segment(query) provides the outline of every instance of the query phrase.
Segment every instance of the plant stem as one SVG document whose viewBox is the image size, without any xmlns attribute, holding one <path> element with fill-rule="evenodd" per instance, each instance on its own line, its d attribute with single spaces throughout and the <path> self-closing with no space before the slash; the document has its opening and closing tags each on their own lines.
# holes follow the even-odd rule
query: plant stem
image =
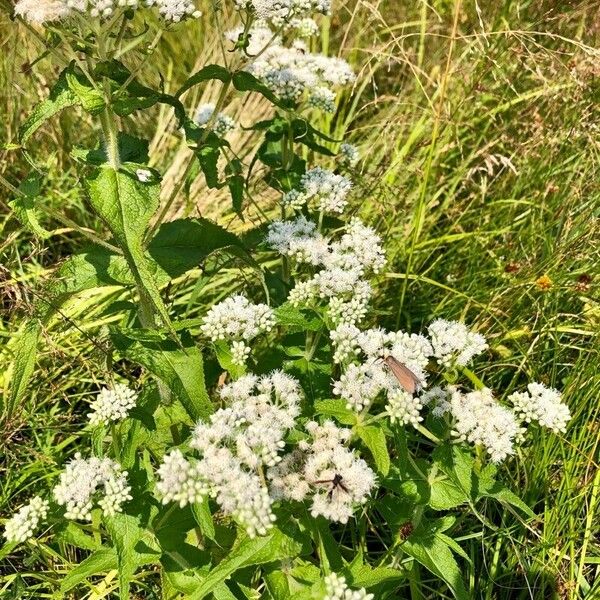
<svg viewBox="0 0 600 600">
<path fill-rule="evenodd" d="M 115 119 L 111 110 L 107 104 L 100 116 L 104 139 L 106 154 L 108 163 L 113 169 L 118 170 L 121 164 L 120 159 L 118 145 L 118 133 Z"/>
</svg>

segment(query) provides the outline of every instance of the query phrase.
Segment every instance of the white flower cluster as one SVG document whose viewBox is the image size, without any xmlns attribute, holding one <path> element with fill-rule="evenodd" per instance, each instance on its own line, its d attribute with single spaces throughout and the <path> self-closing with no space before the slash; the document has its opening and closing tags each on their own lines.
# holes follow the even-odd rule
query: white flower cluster
<svg viewBox="0 0 600 600">
<path fill-rule="evenodd" d="M 487 388 L 462 394 L 457 388 L 450 388 L 450 412 L 454 420 L 453 432 L 460 440 L 483 446 L 490 456 L 492 462 L 499 463 L 514 452 L 514 441 L 522 438 L 522 430 L 512 410 L 499 404 L 493 397 L 491 390 Z"/>
<path fill-rule="evenodd" d="M 329 315 L 334 323 L 354 323 L 360 321 L 365 315 L 372 292 L 371 287 L 364 277 L 379 271 L 386 262 L 380 239 L 371 228 L 366 226 L 357 219 L 352 219 L 339 241 L 329 241 L 316 231 L 316 225 L 301 216 L 294 220 L 286 221 L 276 221 L 270 225 L 266 239 L 267 243 L 282 254 L 294 258 L 299 264 L 304 263 L 323 268 L 309 279 L 297 282 L 295 288 L 289 293 L 288 300 L 295 305 L 305 304 L 319 299 L 327 299 L 329 303 Z"/>
<path fill-rule="evenodd" d="M 351 590 L 347 585 L 345 577 L 332 572 L 324 578 L 325 590 L 325 595 L 323 596 L 323 600 L 373 600 L 374 596 L 375 595 L 367 593 L 364 588 L 357 590 Z"/>
<path fill-rule="evenodd" d="M 354 81 L 355 76 L 350 66 L 344 59 L 309 53 L 303 43 L 297 42 L 290 48 L 273 43 L 252 62 L 248 65 L 247 70 L 260 80 L 278 96 L 283 99 L 299 103 L 304 97 L 311 98 L 312 105 L 322 104 L 328 109 L 334 108 L 335 94 L 333 88 L 345 85 Z M 330 90 L 331 94 L 326 94 L 325 90 Z"/>
<path fill-rule="evenodd" d="M 30 23 L 41 24 L 68 19 L 77 13 L 81 13 L 90 17 L 106 19 L 113 15 L 118 9 L 137 9 L 140 3 L 136 0 L 19 0 L 15 6 L 15 14 L 21 17 Z M 186 18 L 198 18 L 201 14 L 191 0 L 146 0 L 145 5 L 149 7 L 155 6 L 163 20 L 167 22 L 178 22 Z"/>
<path fill-rule="evenodd" d="M 329 214 L 342 213 L 347 205 L 347 196 L 352 186 L 350 180 L 340 175 L 335 174 L 331 171 L 318 167 L 316 167 L 307 171 L 301 178 L 301 189 L 289 192 L 284 196 L 283 203 L 297 209 L 301 208 L 309 201 L 314 199 L 318 210 Z"/>
<path fill-rule="evenodd" d="M 375 475 L 365 461 L 354 454 L 346 445 L 351 434 L 349 429 L 339 428 L 331 421 L 327 420 L 321 425 L 313 421 L 306 423 L 306 429 L 311 437 L 310 442 L 303 441 L 298 444 L 298 449 L 288 454 L 276 465 L 268 470 L 267 476 L 271 483 L 272 494 L 277 498 L 281 498 L 302 501 L 311 496 L 311 514 L 316 517 L 320 515 L 332 521 L 346 523 L 353 514 L 356 507 L 365 503 L 376 484 Z"/>
<path fill-rule="evenodd" d="M 246 53 L 250 56 L 254 56 L 259 54 L 268 46 L 272 44 L 278 47 L 281 43 L 281 37 L 273 32 L 264 20 L 255 20 L 247 33 L 247 44 Z M 225 33 L 225 38 L 231 42 L 236 43 L 240 40 L 240 36 L 244 33 L 244 27 L 238 27 Z"/>
<path fill-rule="evenodd" d="M 357 164 L 360 159 L 360 154 L 357 147 L 352 144 L 346 143 L 342 143 L 340 147 L 339 158 L 340 162 L 347 167 L 353 167 Z"/>
<path fill-rule="evenodd" d="M 19 543 L 23 542 L 31 538 L 41 522 L 47 518 L 49 505 L 48 501 L 43 499 L 39 496 L 35 496 L 25 505 L 18 510 L 5 524 L 4 536 L 8 542 Z"/>
<path fill-rule="evenodd" d="M 444 367 L 461 366 L 466 366 L 473 358 L 486 350 L 488 346 L 485 338 L 481 335 L 471 331 L 462 323 L 455 321 L 449 321 L 441 319 L 436 319 L 429 326 L 428 330 L 434 350 L 434 355 Z"/>
<path fill-rule="evenodd" d="M 258 18 L 272 21 L 274 24 L 279 25 L 283 23 L 308 14 L 314 13 L 329 14 L 331 7 L 331 0 L 235 0 L 235 5 L 238 10 L 244 9 L 253 11 Z"/>
<path fill-rule="evenodd" d="M 266 376 L 247 375 L 221 388 L 220 396 L 228 404 L 211 415 L 209 422 L 200 422 L 196 425 L 189 445 L 200 452 L 201 458 L 186 459 L 179 449 L 166 456 L 158 471 L 157 489 L 164 502 L 176 501 L 182 506 L 199 501 L 208 495 L 216 499 L 224 513 L 229 514 L 245 527 L 248 535 L 264 534 L 275 519 L 271 509 L 272 499 L 259 474 L 262 465 L 273 466 L 281 460 L 279 454 L 285 446 L 283 439 L 287 431 L 292 428 L 300 412 L 301 388 L 295 379 L 278 370 Z"/>
<path fill-rule="evenodd" d="M 127 483 L 127 472 L 121 469 L 120 465 L 108 458 L 91 457 L 84 460 L 79 452 L 73 459 L 68 463 L 53 491 L 54 497 L 58 504 L 65 507 L 65 517 L 69 519 L 91 521 L 91 511 L 95 502 L 100 507 L 105 515 L 113 515 L 117 512 L 121 512 L 123 503 L 132 498 L 130 492 L 131 488 Z"/>
<path fill-rule="evenodd" d="M 211 126 L 211 130 L 220 137 L 224 137 L 228 133 L 232 131 L 236 128 L 236 122 L 230 117 L 222 113 L 218 113 Z M 215 105 L 210 103 L 206 103 L 199 106 L 196 113 L 195 120 L 196 123 L 201 126 L 206 125 L 211 119 L 215 110 Z"/>
<path fill-rule="evenodd" d="M 90 405 L 92 412 L 88 413 L 89 422 L 94 426 L 122 420 L 126 418 L 129 412 L 135 406 L 138 397 L 137 393 L 124 384 L 116 384 L 111 388 L 103 388 L 99 393 L 97 397 Z"/>
<path fill-rule="evenodd" d="M 220 392 L 220 397 L 229 405 L 212 414 L 209 422 L 198 422 L 192 437 L 191 446 L 203 452 L 213 446 L 229 445 L 234 447 L 237 456 L 241 462 L 252 469 L 256 469 L 262 464 L 272 466 L 280 460 L 278 454 L 284 446 L 283 438 L 287 430 L 293 428 L 295 420 L 300 413 L 301 389 L 297 381 L 293 378 L 280 371 L 275 371 L 268 376 L 258 377 L 254 375 L 246 375 L 223 387 Z"/>
<path fill-rule="evenodd" d="M 383 359 L 392 357 L 405 366 L 412 372 L 423 386 L 427 380 L 425 370 L 432 352 L 432 346 L 424 336 L 402 332 L 387 332 L 382 329 L 372 329 L 361 331 L 353 324 L 343 323 L 330 333 L 334 351 L 334 361 L 343 365 L 343 372 L 338 381 L 334 382 L 333 393 L 346 401 L 347 408 L 358 411 L 368 408 L 382 392 L 387 400 L 386 409 L 392 422 L 417 425 L 422 419 L 420 412 L 423 407 L 422 400 L 404 390 L 386 365 Z"/>
<path fill-rule="evenodd" d="M 274 313 L 266 304 L 252 304 L 244 296 L 234 295 L 215 305 L 210 309 L 205 317 L 201 330 L 204 334 L 213 341 L 226 340 L 232 340 L 231 351 L 233 364 L 244 365 L 251 350 L 246 342 L 250 341 L 261 333 L 270 331 L 275 323 Z"/>
<path fill-rule="evenodd" d="M 556 433 L 565 432 L 567 423 L 571 419 L 571 415 L 568 406 L 561 401 L 561 394 L 557 390 L 547 387 L 540 383 L 529 383 L 527 392 L 518 392 L 514 393 L 508 397 L 508 401 L 512 403 L 513 407 L 519 418 L 527 423 L 537 422 L 542 426 L 546 427 Z"/>
</svg>

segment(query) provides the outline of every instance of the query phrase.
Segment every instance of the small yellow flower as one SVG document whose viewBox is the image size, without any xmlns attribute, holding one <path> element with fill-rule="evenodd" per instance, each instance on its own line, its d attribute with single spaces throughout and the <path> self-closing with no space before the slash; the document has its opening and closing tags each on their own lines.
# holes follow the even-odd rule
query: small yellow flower
<svg viewBox="0 0 600 600">
<path fill-rule="evenodd" d="M 539 289 L 543 291 L 546 291 L 552 288 L 553 283 L 551 279 L 548 275 L 544 274 L 544 275 L 540 276 L 535 282 Z"/>
</svg>

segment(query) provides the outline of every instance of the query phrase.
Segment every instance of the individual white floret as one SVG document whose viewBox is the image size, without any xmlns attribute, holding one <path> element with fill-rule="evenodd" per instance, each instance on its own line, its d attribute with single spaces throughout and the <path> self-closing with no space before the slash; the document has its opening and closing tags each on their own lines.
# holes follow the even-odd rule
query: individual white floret
<svg viewBox="0 0 600 600">
<path fill-rule="evenodd" d="M 373 600 L 374 596 L 373 594 L 368 594 L 364 588 L 353 590 L 348 587 L 345 577 L 332 572 L 324 578 L 325 590 L 325 595 L 323 596 L 323 600 Z"/>
<path fill-rule="evenodd" d="M 210 127 L 217 135 L 223 137 L 228 133 L 232 131 L 236 128 L 236 122 L 230 117 L 222 113 L 219 113 L 214 119 Z M 196 113 L 195 121 L 198 125 L 203 126 L 210 122 L 215 110 L 215 104 L 207 103 L 199 106 Z"/>
<path fill-rule="evenodd" d="M 8 542 L 19 543 L 25 542 L 32 537 L 42 521 L 47 518 L 49 505 L 48 501 L 43 499 L 39 496 L 35 496 L 25 505 L 20 508 L 5 524 L 4 536 Z"/>
<path fill-rule="evenodd" d="M 116 384 L 111 388 L 103 388 L 95 399 L 90 405 L 92 412 L 88 413 L 89 420 L 92 425 L 107 424 L 125 419 L 128 415 L 131 409 L 136 405 L 138 394 L 127 386 L 123 384 Z"/>
<path fill-rule="evenodd" d="M 538 422 L 541 426 L 546 427 L 556 433 L 564 433 L 568 422 L 571 418 L 570 410 L 566 404 L 561 401 L 561 393 L 555 389 L 546 387 L 543 383 L 530 383 L 528 386 L 528 392 L 518 392 L 514 393 L 508 397 L 508 401 L 512 403 L 513 407 L 519 418 L 527 423 Z"/>
<path fill-rule="evenodd" d="M 74 520 L 91 520 L 91 510 L 95 502 L 100 506 L 105 514 L 111 515 L 122 510 L 122 504 L 131 498 L 130 493 L 130 488 L 127 483 L 127 472 L 121 469 L 119 464 L 107 458 L 91 457 L 85 460 L 78 452 L 61 474 L 59 480 L 53 491 L 54 497 L 59 505 L 65 506 L 65 517 Z"/>
<path fill-rule="evenodd" d="M 450 412 L 454 419 L 453 432 L 455 436 L 464 441 L 483 446 L 487 451 L 493 463 L 499 463 L 514 452 L 514 441 L 521 436 L 520 426 L 513 411 L 500 405 L 493 397 L 491 390 L 486 388 L 464 394 L 456 389 L 452 390 L 450 401 Z"/>
<path fill-rule="evenodd" d="M 460 366 L 466 366 L 473 358 L 486 350 L 488 346 L 485 338 L 480 334 L 471 331 L 462 323 L 455 321 L 449 321 L 438 318 L 429 325 L 428 330 L 434 351 L 434 355 L 445 367 Z"/>
</svg>

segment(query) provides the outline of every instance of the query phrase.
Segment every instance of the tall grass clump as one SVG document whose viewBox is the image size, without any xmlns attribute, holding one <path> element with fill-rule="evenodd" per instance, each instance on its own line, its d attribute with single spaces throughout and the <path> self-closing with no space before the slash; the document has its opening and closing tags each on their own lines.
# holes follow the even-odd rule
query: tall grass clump
<svg viewBox="0 0 600 600">
<path fill-rule="evenodd" d="M 585 137 L 575 148 L 559 136 L 573 114 L 554 110 L 565 91 L 574 91 L 577 106 L 590 106 L 595 84 L 586 70 L 596 52 L 577 37 L 583 16 L 565 24 L 573 36 L 544 35 L 536 30 L 545 7 L 518 6 L 531 21 L 511 30 L 512 2 L 490 12 L 458 2 L 406 7 L 322 0 L 235 0 L 196 7 L 190 0 L 160 0 L 150 3 L 18 0 L 5 30 L 30 56 L 21 69 L 42 79 L 15 97 L 4 148 L 10 169 L 1 179 L 11 198 L 5 214 L 7 307 L 5 392 L 1 409 L 5 434 L 3 590 L 14 597 L 227 598 L 530 598 L 594 596 L 595 515 L 598 489 L 594 366 L 597 307 L 591 297 L 595 237 L 589 218 L 597 204 Z M 6 81 L 19 78 L 5 61 Z M 566 52 L 576 64 L 564 71 Z"/>
</svg>

